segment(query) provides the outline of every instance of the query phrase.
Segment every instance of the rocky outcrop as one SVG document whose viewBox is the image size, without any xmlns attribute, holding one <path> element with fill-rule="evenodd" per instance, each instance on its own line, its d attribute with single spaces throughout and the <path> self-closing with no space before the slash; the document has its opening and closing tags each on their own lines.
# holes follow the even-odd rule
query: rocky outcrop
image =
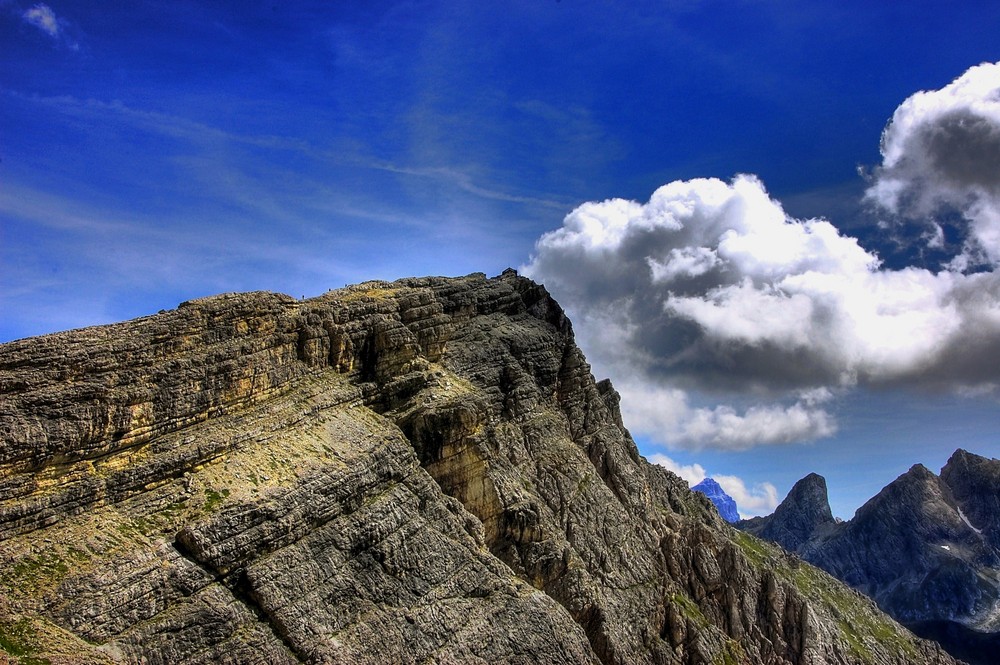
<svg viewBox="0 0 1000 665">
<path fill-rule="evenodd" d="M 941 471 L 941 480 L 950 490 L 957 507 L 962 509 L 961 519 L 974 531 L 985 539 L 994 550 L 1000 551 L 1000 460 L 987 458 L 959 449 L 951 457 Z"/>
<path fill-rule="evenodd" d="M 824 529 L 836 524 L 829 503 L 827 486 L 824 478 L 817 474 L 811 473 L 796 483 L 786 497 L 771 515 L 747 520 L 738 524 L 738 528 L 766 540 L 777 543 L 789 551 L 798 552 L 802 546 L 815 537 L 820 537 Z"/>
<path fill-rule="evenodd" d="M 694 491 L 705 495 L 714 505 L 723 519 L 731 524 L 741 520 L 734 499 L 726 493 L 720 485 L 713 478 L 706 478 L 691 488 Z"/>
<path fill-rule="evenodd" d="M 975 663 L 994 663 L 997 634 L 1000 629 L 1000 557 L 998 519 L 1000 504 L 1000 462 L 957 450 L 938 476 L 922 465 L 915 465 L 860 508 L 851 521 L 834 524 L 826 500 L 825 480 L 814 474 L 799 482 L 771 517 L 739 523 L 742 529 L 779 544 L 875 599 L 883 610 L 927 637 L 938 639 L 954 653 Z M 802 492 L 803 485 L 814 489 Z"/>
<path fill-rule="evenodd" d="M 565 316 L 543 288 L 509 271 L 498 277 L 433 278 L 368 283 L 300 301 L 270 293 L 232 294 L 183 303 L 177 310 L 117 325 L 68 332 L 0 345 L 0 646 L 15 662 L 222 663 L 508 662 L 513 663 L 953 663 L 883 615 L 869 601 L 783 551 L 732 529 L 678 477 L 643 460 L 621 422 L 617 394 L 608 382 L 595 383 Z"/>
</svg>

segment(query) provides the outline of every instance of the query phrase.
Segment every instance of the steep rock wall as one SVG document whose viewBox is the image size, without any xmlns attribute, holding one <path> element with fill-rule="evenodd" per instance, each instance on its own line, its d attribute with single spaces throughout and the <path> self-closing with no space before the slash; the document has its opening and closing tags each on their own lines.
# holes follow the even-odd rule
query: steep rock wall
<svg viewBox="0 0 1000 665">
<path fill-rule="evenodd" d="M 509 271 L 500 277 L 430 278 L 368 283 L 302 301 L 267 293 L 216 296 L 141 320 L 8 343 L 0 349 L 0 645 L 25 657 L 102 662 L 262 662 L 945 663 L 951 660 L 899 628 L 859 595 L 770 546 L 728 528 L 705 498 L 692 494 L 680 478 L 643 461 L 617 413 L 618 396 L 608 382 L 595 383 L 563 312 L 541 287 Z"/>
</svg>

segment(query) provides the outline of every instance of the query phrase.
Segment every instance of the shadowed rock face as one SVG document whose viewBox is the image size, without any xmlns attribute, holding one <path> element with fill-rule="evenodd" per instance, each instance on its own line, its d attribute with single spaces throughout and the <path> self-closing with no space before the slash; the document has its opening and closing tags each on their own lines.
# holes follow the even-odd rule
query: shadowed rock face
<svg viewBox="0 0 1000 665">
<path fill-rule="evenodd" d="M 994 662 L 996 633 L 1000 632 L 1000 512 L 1000 462 L 958 450 L 943 468 L 940 477 L 921 465 L 915 465 L 860 508 L 851 521 L 834 524 L 826 500 L 826 485 L 822 478 L 813 474 L 799 482 L 771 516 L 739 523 L 742 529 L 779 544 L 875 599 L 891 616 L 943 641 L 957 655 L 984 663 Z M 985 661 L 973 654 L 984 649 Z"/>
<path fill-rule="evenodd" d="M 524 663 L 951 663 L 950 658 L 900 628 L 865 599 L 774 547 L 731 529 L 677 477 L 642 460 L 620 419 L 617 394 L 608 381 L 595 383 L 565 316 L 543 288 L 509 271 L 498 277 L 433 278 L 368 283 L 302 301 L 270 293 L 232 294 L 184 303 L 176 310 L 134 321 L 13 342 L 0 347 L 0 650 L 55 662 L 232 663 L 501 662 Z"/>
<path fill-rule="evenodd" d="M 948 486 L 957 505 L 962 508 L 963 522 L 976 531 L 996 550 L 1000 550 L 1000 460 L 985 458 L 960 449 L 955 452 L 941 471 L 941 480 Z"/>
<path fill-rule="evenodd" d="M 796 483 L 772 515 L 762 518 L 756 518 L 739 523 L 740 528 L 759 537 L 776 543 L 790 551 L 795 552 L 825 527 L 835 523 L 829 504 L 826 480 L 818 474 L 812 473 Z"/>
</svg>

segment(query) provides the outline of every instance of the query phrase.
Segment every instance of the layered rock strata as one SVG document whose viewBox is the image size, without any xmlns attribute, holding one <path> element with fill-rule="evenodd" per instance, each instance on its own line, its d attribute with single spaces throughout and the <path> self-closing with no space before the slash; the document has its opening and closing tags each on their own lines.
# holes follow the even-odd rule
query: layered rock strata
<svg viewBox="0 0 1000 665">
<path fill-rule="evenodd" d="M 621 422 L 617 394 L 608 382 L 595 383 L 563 312 L 541 287 L 509 271 L 498 277 L 433 278 L 367 283 L 301 301 L 270 293 L 232 294 L 183 303 L 177 310 L 125 323 L 23 340 L 0 346 L 0 648 L 16 662 L 221 663 L 511 662 L 515 663 L 951 663 L 949 657 L 901 629 L 864 598 L 778 549 L 726 527 L 709 502 L 672 474 L 644 461 Z"/>
</svg>

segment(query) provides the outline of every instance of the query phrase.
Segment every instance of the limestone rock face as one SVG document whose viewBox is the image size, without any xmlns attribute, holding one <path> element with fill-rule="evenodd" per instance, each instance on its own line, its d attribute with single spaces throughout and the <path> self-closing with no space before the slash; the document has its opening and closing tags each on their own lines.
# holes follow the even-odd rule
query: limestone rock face
<svg viewBox="0 0 1000 665">
<path fill-rule="evenodd" d="M 961 517 L 967 525 L 983 537 L 996 551 L 1000 552 L 1000 460 L 986 458 L 958 448 L 941 471 L 941 480 L 950 490 L 955 502 L 963 511 Z"/>
<path fill-rule="evenodd" d="M 880 613 L 870 601 L 781 550 L 730 528 L 680 478 L 643 460 L 620 419 L 617 394 L 608 381 L 595 382 L 562 310 L 540 286 L 509 271 L 491 280 L 482 275 L 366 283 L 302 301 L 268 293 L 232 294 L 183 303 L 177 310 L 129 322 L 0 345 L 0 648 L 15 662 L 160 663 L 954 663 Z"/>
</svg>

